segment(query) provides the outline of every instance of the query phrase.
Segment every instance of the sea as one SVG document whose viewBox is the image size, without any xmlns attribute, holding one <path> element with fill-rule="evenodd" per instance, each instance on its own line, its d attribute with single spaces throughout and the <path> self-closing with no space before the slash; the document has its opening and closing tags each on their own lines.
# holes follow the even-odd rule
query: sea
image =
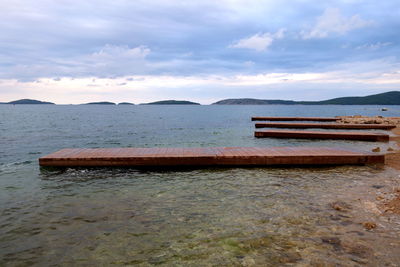
<svg viewBox="0 0 400 267">
<path fill-rule="evenodd" d="M 379 199 L 383 199 L 400 186 L 400 172 L 389 167 L 375 166 L 233 168 L 213 168 L 161 170 L 140 170 L 132 168 L 83 168 L 47 169 L 39 167 L 38 158 L 64 148 L 136 147 L 293 146 L 321 146 L 355 148 L 368 151 L 377 146 L 384 152 L 397 144 L 354 141 L 331 141 L 254 138 L 254 125 L 251 116 L 336 116 L 341 115 L 400 116 L 400 106 L 385 106 L 388 110 L 382 111 L 383 106 L 356 106 L 334 105 L 317 106 L 291 105 L 235 106 L 211 105 L 151 105 L 119 106 L 93 105 L 0 105 L 0 266 L 334 266 L 400 266 L 400 216 L 381 212 Z M 366 223 L 373 223 L 374 227 L 365 228 Z"/>
</svg>

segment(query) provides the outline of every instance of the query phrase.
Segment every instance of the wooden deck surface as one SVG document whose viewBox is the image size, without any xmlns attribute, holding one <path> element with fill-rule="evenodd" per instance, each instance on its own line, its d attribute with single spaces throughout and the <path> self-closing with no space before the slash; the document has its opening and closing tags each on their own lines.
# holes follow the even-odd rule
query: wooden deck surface
<svg viewBox="0 0 400 267">
<path fill-rule="evenodd" d="M 331 123 L 278 123 L 272 122 L 274 123 L 270 123 L 266 122 L 268 123 L 256 123 L 255 126 L 257 128 L 313 128 L 336 129 L 375 129 L 388 130 L 392 129 L 396 127 L 395 125 L 381 124 L 353 124 Z"/>
<path fill-rule="evenodd" d="M 258 166 L 281 165 L 336 165 L 359 164 L 380 163 L 384 163 L 384 155 L 338 148 L 318 147 L 203 147 L 201 148 L 127 148 L 69 149 L 64 149 L 43 157 L 39 159 L 39 165 L 44 166 L 67 167 L 96 167 L 119 166 L 142 167 L 155 167 L 212 166 Z"/>
<path fill-rule="evenodd" d="M 276 138 L 289 138 L 312 139 L 326 139 L 349 140 L 374 141 L 389 142 L 389 135 L 385 134 L 377 133 L 353 132 L 343 132 L 321 131 L 301 131 L 279 130 L 267 130 L 265 131 L 255 131 L 255 137 L 262 138 L 267 138 L 271 137 Z"/>
<path fill-rule="evenodd" d="M 332 122 L 340 120 L 339 118 L 325 117 L 252 117 L 252 121 L 315 121 L 328 122 Z"/>
</svg>

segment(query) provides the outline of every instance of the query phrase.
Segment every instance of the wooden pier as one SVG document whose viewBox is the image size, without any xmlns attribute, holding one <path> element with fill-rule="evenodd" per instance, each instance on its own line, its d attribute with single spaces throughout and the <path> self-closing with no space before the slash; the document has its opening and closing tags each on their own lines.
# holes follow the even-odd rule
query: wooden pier
<svg viewBox="0 0 400 267">
<path fill-rule="evenodd" d="M 264 131 L 255 131 L 255 137 L 260 138 L 285 138 L 308 139 L 325 139 L 348 140 L 373 141 L 389 142 L 389 135 L 385 134 L 376 133 L 354 132 L 342 132 L 320 131 L 301 131 L 279 130 L 268 130 Z"/>
<path fill-rule="evenodd" d="M 334 122 L 340 120 L 339 118 L 325 117 L 251 117 L 252 121 L 311 121 L 330 122 Z"/>
<path fill-rule="evenodd" d="M 204 147 L 200 148 L 124 148 L 74 149 L 64 149 L 46 156 L 40 158 L 38 163 L 42 166 L 67 167 L 110 167 L 114 166 L 141 167 L 182 167 L 186 166 L 197 167 L 224 166 L 250 166 L 303 165 L 307 166 L 320 165 L 332 165 L 365 164 L 384 163 L 384 155 L 341 148 L 315 147 Z"/>
<path fill-rule="evenodd" d="M 256 123 L 255 126 L 257 128 L 296 128 L 300 129 L 311 128 L 336 129 L 375 129 L 388 130 L 392 129 L 396 127 L 395 125 L 381 124 L 359 124 L 325 123 L 270 123 L 266 122 L 268 123 Z"/>
</svg>

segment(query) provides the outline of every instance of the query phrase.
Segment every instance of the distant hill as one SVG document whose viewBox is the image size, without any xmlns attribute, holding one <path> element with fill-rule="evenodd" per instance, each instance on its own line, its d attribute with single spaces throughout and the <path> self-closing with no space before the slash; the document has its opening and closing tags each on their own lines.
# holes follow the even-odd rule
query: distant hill
<svg viewBox="0 0 400 267">
<path fill-rule="evenodd" d="M 15 104 L 13 105 L 18 104 L 49 104 L 54 105 L 54 103 L 50 102 L 45 102 L 37 100 L 27 99 L 20 99 L 22 100 L 17 100 L 5 103 L 0 103 L 3 104 Z"/>
<path fill-rule="evenodd" d="M 400 91 L 393 91 L 389 92 L 361 97 L 343 97 L 320 101 L 302 101 L 280 100 L 271 100 L 251 99 L 247 98 L 241 99 L 229 99 L 223 100 L 213 103 L 213 105 L 261 105 L 280 104 L 291 105 L 295 104 L 310 105 L 400 105 Z"/>
<path fill-rule="evenodd" d="M 166 100 L 162 101 L 158 101 L 149 103 L 142 104 L 145 105 L 200 105 L 199 103 L 191 102 L 192 101 L 176 100 Z"/>
<path fill-rule="evenodd" d="M 118 105 L 135 105 L 135 104 L 127 102 L 120 102 L 122 103 L 118 103 Z"/>
<path fill-rule="evenodd" d="M 284 104 L 288 105 L 297 104 L 295 101 L 287 100 L 266 100 L 247 98 L 243 98 L 241 99 L 228 99 L 222 100 L 214 103 L 212 104 L 221 105 L 260 105 L 279 104 Z"/>
<path fill-rule="evenodd" d="M 378 94 L 361 97 L 343 97 L 327 100 L 315 102 L 298 102 L 304 104 L 315 104 L 324 105 L 328 104 L 345 105 L 400 105 L 400 91 L 392 91 L 389 92 Z"/>
<path fill-rule="evenodd" d="M 116 105 L 116 103 L 110 102 L 93 102 L 84 104 L 85 105 Z"/>
</svg>

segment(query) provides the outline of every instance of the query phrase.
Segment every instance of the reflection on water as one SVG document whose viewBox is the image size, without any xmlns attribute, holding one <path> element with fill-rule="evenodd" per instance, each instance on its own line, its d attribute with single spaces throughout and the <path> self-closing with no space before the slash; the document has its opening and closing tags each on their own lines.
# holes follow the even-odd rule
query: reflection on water
<svg viewBox="0 0 400 267">
<path fill-rule="evenodd" d="M 337 168 L 245 169 L 219 169 L 153 172 L 124 169 L 70 169 L 60 173 L 41 173 L 42 191 L 48 193 L 39 202 L 10 206 L 2 212 L 1 238 L 3 263 L 25 264 L 32 263 L 43 265 L 49 262 L 59 265 L 85 265 L 136 264 L 145 266 L 154 264 L 177 265 L 278 265 L 294 263 L 306 266 L 310 264 L 322 266 L 341 264 L 397 264 L 400 260 L 399 221 L 389 222 L 390 217 L 377 215 L 368 205 L 375 196 L 397 182 L 397 172 L 393 170 L 381 170 L 370 167 L 341 167 Z M 379 226 L 375 229 L 368 231 L 361 224 L 366 221 L 372 221 Z"/>
</svg>

